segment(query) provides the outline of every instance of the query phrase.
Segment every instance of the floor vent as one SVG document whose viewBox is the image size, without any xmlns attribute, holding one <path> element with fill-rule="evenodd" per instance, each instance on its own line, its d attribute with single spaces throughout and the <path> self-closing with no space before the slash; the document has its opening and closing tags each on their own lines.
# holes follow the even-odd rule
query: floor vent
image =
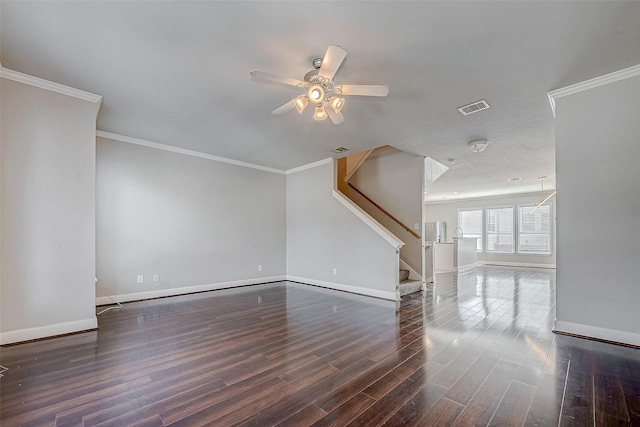
<svg viewBox="0 0 640 427">
<path fill-rule="evenodd" d="M 474 113 L 490 108 L 488 104 L 485 100 L 481 100 L 462 107 L 457 108 L 464 116 Z"/>
</svg>

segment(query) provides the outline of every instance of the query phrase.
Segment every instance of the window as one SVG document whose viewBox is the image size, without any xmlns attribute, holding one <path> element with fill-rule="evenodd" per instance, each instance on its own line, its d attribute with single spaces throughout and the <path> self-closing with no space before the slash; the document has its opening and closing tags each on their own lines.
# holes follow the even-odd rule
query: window
<svg viewBox="0 0 640 427">
<path fill-rule="evenodd" d="M 464 237 L 477 238 L 477 252 L 482 252 L 498 254 L 552 255 L 552 203 L 535 209 L 534 205 L 513 206 L 489 208 L 457 209 L 458 225 L 464 232 Z"/>
<path fill-rule="evenodd" d="M 551 255 L 551 206 L 547 205 L 542 205 L 531 213 L 535 206 L 520 206 L 518 209 L 518 220 L 519 232 L 517 249 L 519 253 L 542 254 Z"/>
<path fill-rule="evenodd" d="M 458 210 L 458 226 L 462 228 L 464 233 L 464 237 L 477 238 L 477 252 L 482 252 L 483 245 L 482 240 L 482 228 L 483 222 L 482 217 L 483 213 L 482 209 L 474 209 L 470 210 Z"/>
<path fill-rule="evenodd" d="M 487 244 L 486 251 L 497 253 L 514 253 L 514 212 L 513 207 L 507 207 L 503 208 L 496 208 L 486 209 L 486 236 Z"/>
</svg>

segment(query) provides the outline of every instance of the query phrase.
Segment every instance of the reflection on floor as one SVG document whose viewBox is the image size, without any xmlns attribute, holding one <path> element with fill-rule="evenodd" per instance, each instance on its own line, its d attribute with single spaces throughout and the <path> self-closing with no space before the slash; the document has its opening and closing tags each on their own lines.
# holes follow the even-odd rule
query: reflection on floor
<svg viewBox="0 0 640 427">
<path fill-rule="evenodd" d="M 100 331 L 1 348 L 1 363 L 9 368 L 0 381 L 0 422 L 3 426 L 26 425 L 237 425 L 401 425 L 432 426 L 449 425 L 640 425 L 640 350 L 551 334 L 555 305 L 555 274 L 554 270 L 482 267 L 465 274 L 446 273 L 437 276 L 434 289 L 405 296 L 399 305 L 393 302 L 286 282 L 126 304 L 122 310 L 110 310 L 99 317 Z"/>
</svg>

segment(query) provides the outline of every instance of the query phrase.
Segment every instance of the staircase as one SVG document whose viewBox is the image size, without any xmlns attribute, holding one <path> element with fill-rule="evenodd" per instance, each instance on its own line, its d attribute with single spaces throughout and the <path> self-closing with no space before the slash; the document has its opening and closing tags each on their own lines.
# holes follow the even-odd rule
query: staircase
<svg viewBox="0 0 640 427">
<path fill-rule="evenodd" d="M 434 171 L 434 165 L 446 167 L 430 159 L 403 152 L 391 146 L 384 146 L 350 155 L 337 160 L 336 189 L 405 243 L 399 251 L 400 258 L 399 281 L 397 291 L 400 296 L 411 294 L 422 290 L 421 270 L 424 263 L 423 257 L 422 238 L 418 232 L 421 218 L 419 209 L 425 209 L 421 202 L 422 196 L 421 191 L 406 204 L 397 204 L 398 197 L 394 190 L 401 188 L 415 189 L 413 185 L 421 180 L 433 181 L 443 172 Z M 400 165 L 406 165 L 407 173 L 397 174 L 392 172 Z M 393 207 L 395 215 L 385 208 Z M 376 200 L 385 202 L 382 207 Z"/>
<path fill-rule="evenodd" d="M 422 285 L 421 280 L 409 280 L 409 270 L 400 269 L 400 279 L 399 288 L 400 296 L 404 296 L 413 293 L 418 292 L 422 290 Z"/>
</svg>

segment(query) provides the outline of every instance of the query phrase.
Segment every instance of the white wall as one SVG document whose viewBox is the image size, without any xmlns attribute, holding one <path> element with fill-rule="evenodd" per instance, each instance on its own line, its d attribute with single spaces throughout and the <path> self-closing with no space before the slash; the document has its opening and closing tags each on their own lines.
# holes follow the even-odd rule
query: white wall
<svg viewBox="0 0 640 427">
<path fill-rule="evenodd" d="M 319 166 L 287 175 L 287 272 L 290 279 L 343 290 L 395 300 L 398 269 L 396 249 L 333 197 L 334 163 L 327 163 Z M 333 268 L 337 269 L 337 274 L 333 275 Z"/>
<path fill-rule="evenodd" d="M 2 291 L 3 287 L 2 283 L 3 273 L 2 265 L 3 261 L 2 252 L 2 239 L 2 208 L 3 200 L 2 193 L 3 183 L 2 179 L 3 173 L 2 174 L 3 144 L 3 136 L 2 101 L 1 103 L 2 95 L 2 84 L 3 80 L 0 76 L 0 311 L 2 307 L 2 297 L 3 293 Z M 0 335 L 2 332 L 2 316 L 0 313 Z M 1 74 L 2 67 L 0 63 L 0 72 Z M 1 11 L 1 5 L 0 8 Z"/>
<path fill-rule="evenodd" d="M 273 173 L 98 137 L 97 151 L 97 269 L 99 302 L 109 302 L 104 297 L 113 296 L 122 301 L 282 279 L 286 275 L 285 240 L 285 174 Z M 144 283 L 137 284 L 137 275 L 144 275 Z M 159 275 L 159 282 L 153 282 L 153 275 Z M 264 269 L 258 272 L 258 265 Z"/>
<path fill-rule="evenodd" d="M 11 80 L 3 79 L 1 97 L 1 198 L 1 308 L 0 343 L 9 343 L 96 327 L 94 274 L 95 267 L 95 137 L 96 103 Z"/>
<path fill-rule="evenodd" d="M 560 195 L 557 204 L 558 235 L 557 278 L 557 317 L 555 329 L 572 333 L 640 345 L 640 281 L 637 270 L 640 252 L 640 77 L 636 76 L 556 99 L 556 162 L 557 188 Z"/>
<path fill-rule="evenodd" d="M 377 149 L 363 164 L 348 181 L 404 224 L 413 229 L 414 225 L 418 223 L 419 229 L 414 231 L 421 236 L 422 230 L 422 195 L 424 158 L 400 151 L 392 147 L 383 147 Z M 413 268 L 420 275 L 422 268 L 422 240 L 412 235 L 355 192 L 349 188 L 348 195 L 353 200 L 386 228 L 401 239 L 405 244 L 400 251 L 401 259 Z"/>
<path fill-rule="evenodd" d="M 452 241 L 454 231 L 457 226 L 457 209 L 502 207 L 511 206 L 515 208 L 519 205 L 534 205 L 542 199 L 540 193 L 529 194 L 482 198 L 453 201 L 444 203 L 429 203 L 425 205 L 425 212 L 426 222 L 445 221 L 447 228 L 447 241 Z M 553 221 L 552 240 L 552 255 L 504 254 L 478 253 L 478 262 L 503 265 L 538 266 L 556 267 L 555 221 Z M 552 208 L 552 218 L 555 218 L 554 212 L 555 198 L 550 201 Z M 549 195 L 550 191 L 545 191 L 545 195 Z"/>
</svg>

